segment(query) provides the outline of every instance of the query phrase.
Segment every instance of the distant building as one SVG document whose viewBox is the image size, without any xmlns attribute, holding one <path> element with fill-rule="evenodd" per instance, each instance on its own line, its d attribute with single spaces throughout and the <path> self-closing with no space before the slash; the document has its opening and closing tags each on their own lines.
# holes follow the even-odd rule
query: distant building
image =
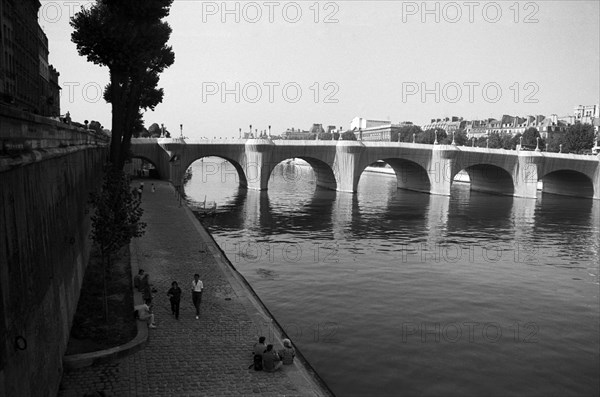
<svg viewBox="0 0 600 397">
<path fill-rule="evenodd" d="M 315 134 L 317 135 L 321 133 L 324 133 L 325 131 L 322 125 L 323 124 L 313 124 L 313 125 L 309 131 L 310 134 Z"/>
<path fill-rule="evenodd" d="M 310 131 L 301 130 L 299 129 L 291 128 L 282 133 L 281 136 L 282 139 L 299 140 L 304 140 L 308 139 L 309 135 L 311 134 Z"/>
<path fill-rule="evenodd" d="M 586 123 L 594 125 L 594 119 L 600 118 L 600 108 L 598 104 L 593 105 L 579 105 L 574 108 L 574 117 L 576 122 Z"/>
<path fill-rule="evenodd" d="M 473 137 L 477 138 L 489 135 L 488 134 L 487 129 L 488 123 L 496 119 L 488 119 L 486 120 L 477 120 L 467 121 L 465 124 L 465 132 L 469 138 Z"/>
<path fill-rule="evenodd" d="M 559 118 L 556 114 L 552 114 L 541 122 L 538 129 L 542 138 L 546 139 L 555 134 L 561 134 L 566 132 L 568 128 L 572 123 L 570 118 Z"/>
<path fill-rule="evenodd" d="M 600 120 L 600 106 L 597 104 L 593 105 L 579 105 L 574 108 L 574 116 L 575 122 L 587 123 L 592 125 L 596 134 L 600 133 L 599 132 Z"/>
<path fill-rule="evenodd" d="M 455 132 L 460 129 L 465 129 L 467 122 L 461 117 L 452 116 L 454 117 L 447 117 L 443 119 L 431 119 L 431 122 L 421 127 L 423 131 L 434 129 L 442 129 L 448 134 Z"/>
<path fill-rule="evenodd" d="M 59 102 L 58 72 L 48 64 L 48 39 L 38 23 L 38 14 L 41 4 L 39 0 L 0 0 L 0 100 L 13 105 L 23 110 L 47 116 L 60 116 Z"/>
<path fill-rule="evenodd" d="M 376 125 L 372 125 L 369 127 L 363 129 L 361 128 L 355 129 L 357 127 L 351 128 L 357 139 L 365 141 L 376 141 L 391 142 L 393 136 L 397 136 L 397 135 L 403 127 L 414 125 L 412 122 L 404 122 L 393 124 L 388 121 L 387 124 L 382 124 L 376 123 Z"/>
<path fill-rule="evenodd" d="M 541 132 L 540 128 L 547 125 L 546 117 L 542 115 L 528 116 L 524 117 L 505 115 L 503 115 L 499 120 L 492 118 L 485 120 L 474 120 L 466 122 L 464 128 L 468 137 L 479 137 L 486 136 L 492 133 L 507 134 L 513 135 L 524 132 L 528 129 L 533 127 L 537 129 Z"/>
<path fill-rule="evenodd" d="M 361 129 L 365 130 L 369 128 L 383 126 L 393 124 L 388 120 L 379 120 L 367 119 L 360 117 L 355 117 L 350 124 L 350 130 L 357 130 Z"/>
</svg>

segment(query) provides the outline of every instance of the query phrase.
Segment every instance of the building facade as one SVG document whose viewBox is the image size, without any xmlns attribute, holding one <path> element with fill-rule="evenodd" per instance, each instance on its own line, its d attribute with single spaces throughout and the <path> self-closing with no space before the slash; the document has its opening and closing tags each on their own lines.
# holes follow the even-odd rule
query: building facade
<svg viewBox="0 0 600 397">
<path fill-rule="evenodd" d="M 465 129 L 467 121 L 460 117 L 453 116 L 452 118 L 448 117 L 441 119 L 431 119 L 430 123 L 426 124 L 422 126 L 422 130 L 424 131 L 436 129 L 443 129 L 447 134 L 451 134 L 461 129 Z"/>
<path fill-rule="evenodd" d="M 353 130 L 354 133 L 357 139 L 365 141 L 378 141 L 389 142 L 394 141 L 400 132 L 403 127 L 413 126 L 413 122 L 403 122 L 395 124 L 390 123 L 386 125 L 382 125 L 370 127 L 365 129 Z"/>
<path fill-rule="evenodd" d="M 391 121 L 387 120 L 378 120 L 368 119 L 360 117 L 355 117 L 350 124 L 350 130 L 358 130 L 360 129 L 365 130 L 370 128 L 391 125 Z"/>
<path fill-rule="evenodd" d="M 38 23 L 38 14 L 41 4 L 39 0 L 0 0 L 0 100 L 26 111 L 46 116 L 60 116 L 58 73 L 48 62 L 48 39 Z"/>
<path fill-rule="evenodd" d="M 294 140 L 304 140 L 308 139 L 309 135 L 311 134 L 310 131 L 292 128 L 290 130 L 289 127 L 286 131 L 281 134 L 281 138 L 283 139 Z"/>
</svg>

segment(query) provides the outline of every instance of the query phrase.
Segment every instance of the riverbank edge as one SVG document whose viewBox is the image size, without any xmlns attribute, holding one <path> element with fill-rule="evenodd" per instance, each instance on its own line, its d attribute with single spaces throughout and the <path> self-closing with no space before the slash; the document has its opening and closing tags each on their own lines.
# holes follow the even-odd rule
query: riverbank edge
<svg viewBox="0 0 600 397">
<path fill-rule="evenodd" d="M 200 238 L 207 248 L 206 253 L 212 256 L 233 288 L 237 292 L 243 292 L 237 296 L 247 298 L 253 309 L 259 312 L 263 317 L 268 318 L 273 328 L 274 337 L 281 343 L 284 338 L 289 338 L 282 327 L 259 297 L 250 284 L 240 272 L 235 267 L 217 243 L 213 236 L 202 224 L 195 215 L 183 198 L 182 205 L 185 209 L 186 213 L 197 231 Z M 305 381 L 314 385 L 312 389 L 314 396 L 335 396 L 333 392 L 308 361 L 302 354 L 299 348 L 294 344 L 296 352 L 296 357 L 294 364 Z M 171 187 L 175 190 L 171 183 Z"/>
<path fill-rule="evenodd" d="M 66 369 L 78 369 L 106 362 L 132 354 L 138 351 L 144 347 L 148 340 L 148 330 L 146 322 L 140 321 L 136 321 L 137 331 L 136 337 L 125 344 L 110 348 L 93 352 L 69 355 L 63 357 L 63 367 Z M 129 246 L 130 260 L 130 269 L 132 277 L 132 285 L 130 286 L 133 292 L 133 298 L 134 306 L 143 303 L 142 295 L 133 285 L 133 280 L 139 268 L 136 241 L 132 240 Z M 134 308 L 132 306 L 132 316 L 134 312 Z"/>
</svg>

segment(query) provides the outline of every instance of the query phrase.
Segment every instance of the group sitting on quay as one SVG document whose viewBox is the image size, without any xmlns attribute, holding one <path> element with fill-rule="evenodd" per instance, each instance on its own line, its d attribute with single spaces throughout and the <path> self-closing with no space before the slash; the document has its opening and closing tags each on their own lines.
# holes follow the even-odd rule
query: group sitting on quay
<svg viewBox="0 0 600 397">
<path fill-rule="evenodd" d="M 260 336 L 258 342 L 254 344 L 253 353 L 254 363 L 250 365 L 249 368 L 253 368 L 257 371 L 263 370 L 267 372 L 274 372 L 282 368 L 283 365 L 289 365 L 293 364 L 295 354 L 295 350 L 292 346 L 290 339 L 283 339 L 283 347 L 277 351 L 273 350 L 273 344 L 265 345 L 266 337 Z"/>
</svg>

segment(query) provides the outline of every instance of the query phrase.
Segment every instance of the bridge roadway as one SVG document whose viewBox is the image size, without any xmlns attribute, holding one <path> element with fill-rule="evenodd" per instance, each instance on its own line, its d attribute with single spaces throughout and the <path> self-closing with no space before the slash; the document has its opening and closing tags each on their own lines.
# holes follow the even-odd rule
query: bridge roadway
<svg viewBox="0 0 600 397">
<path fill-rule="evenodd" d="M 543 180 L 543 191 L 552 194 L 600 199 L 600 156 L 468 147 L 464 146 L 385 142 L 345 141 L 246 139 L 191 140 L 161 138 L 157 139 L 139 138 L 132 140 L 131 149 L 134 157 L 145 159 L 154 164 L 162 179 L 171 181 L 175 186 L 181 186 L 186 169 L 196 160 L 211 156 L 223 158 L 232 164 L 233 168 L 220 164 L 205 168 L 204 172 L 221 173 L 225 178 L 232 174 L 238 178 L 240 185 L 252 189 L 267 190 L 270 175 L 276 165 L 288 159 L 299 158 L 309 163 L 315 172 L 317 186 L 345 192 L 356 192 L 360 177 L 367 166 L 379 160 L 385 161 L 396 171 L 397 188 L 449 196 L 454 176 L 463 169 L 469 174 L 472 190 L 518 197 L 536 198 L 538 180 Z"/>
</svg>

